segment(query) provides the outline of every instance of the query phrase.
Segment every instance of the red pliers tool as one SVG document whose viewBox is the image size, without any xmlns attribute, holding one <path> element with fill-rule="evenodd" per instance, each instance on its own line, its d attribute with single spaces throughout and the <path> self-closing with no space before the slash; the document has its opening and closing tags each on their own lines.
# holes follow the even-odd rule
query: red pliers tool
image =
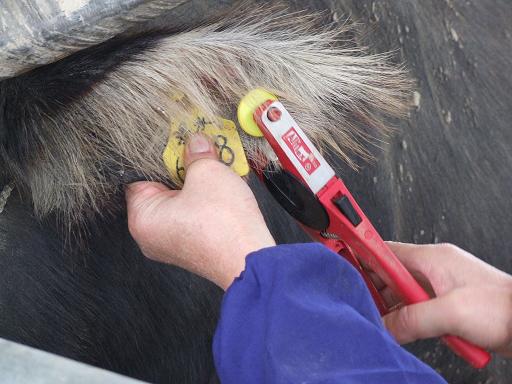
<svg viewBox="0 0 512 384">
<path fill-rule="evenodd" d="M 262 90 L 256 90 L 246 96 L 239 105 L 238 116 L 242 128 L 250 134 L 264 136 L 278 157 L 282 169 L 278 171 L 268 168 L 261 170 L 256 169 L 260 177 L 277 200 L 291 215 L 301 223 L 306 231 L 316 240 L 347 259 L 362 275 L 381 314 L 389 312 L 381 296 L 362 266 L 360 260 L 374 271 L 392 290 L 402 298 L 405 304 L 410 304 L 430 300 L 429 296 L 401 263 L 382 239 L 343 183 L 284 107 L 274 96 Z M 458 355 L 477 368 L 482 368 L 491 360 L 490 353 L 458 337 L 447 335 L 441 339 Z M 261 133 L 255 131 L 254 122 Z"/>
</svg>

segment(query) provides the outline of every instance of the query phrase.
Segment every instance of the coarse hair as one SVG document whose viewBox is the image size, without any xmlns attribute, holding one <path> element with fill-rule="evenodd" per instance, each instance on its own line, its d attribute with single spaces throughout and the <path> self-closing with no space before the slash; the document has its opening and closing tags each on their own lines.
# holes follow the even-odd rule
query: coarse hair
<svg viewBox="0 0 512 384">
<path fill-rule="evenodd" d="M 169 174 L 162 161 L 162 152 L 169 135 L 170 120 L 189 111 L 190 106 L 198 107 L 210 117 L 231 117 L 240 99 L 251 89 L 262 87 L 277 95 L 312 141 L 321 148 L 330 148 L 350 165 L 354 155 L 367 155 L 366 142 L 386 130 L 384 116 L 403 116 L 408 107 L 411 83 L 403 67 L 389 63 L 389 54 L 372 54 L 354 40 L 357 30 L 348 21 L 341 24 L 326 23 L 321 14 L 291 13 L 281 7 L 253 8 L 251 12 L 239 11 L 189 30 L 156 32 L 116 39 L 0 83 L 0 156 L 4 170 L 31 198 L 37 215 L 57 214 L 64 224 L 83 223 L 95 216 L 116 212 L 120 204 L 115 198 L 129 175 L 137 175 L 150 180 L 169 181 Z M 269 153 L 265 140 L 241 134 L 247 155 L 250 159 L 258 151 Z M 174 94 L 185 94 L 189 103 L 176 102 Z"/>
</svg>

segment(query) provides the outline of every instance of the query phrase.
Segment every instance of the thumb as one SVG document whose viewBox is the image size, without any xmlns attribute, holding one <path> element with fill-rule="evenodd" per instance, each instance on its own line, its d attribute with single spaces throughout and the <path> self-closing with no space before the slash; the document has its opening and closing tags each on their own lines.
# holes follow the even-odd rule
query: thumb
<svg viewBox="0 0 512 384">
<path fill-rule="evenodd" d="M 210 188 L 214 188 L 224 183 L 222 173 L 227 170 L 232 171 L 221 162 L 219 160 L 215 146 L 210 138 L 202 134 L 195 134 L 190 137 L 185 149 L 184 163 L 186 172 L 183 190 L 185 194 L 192 193 L 202 193 Z"/>
<path fill-rule="evenodd" d="M 193 134 L 189 139 L 185 149 L 185 155 L 184 159 L 185 167 L 188 170 L 194 162 L 205 159 L 218 160 L 218 156 L 214 145 L 210 138 L 202 134 Z"/>
<path fill-rule="evenodd" d="M 435 298 L 424 302 L 405 306 L 388 314 L 383 317 L 384 325 L 394 337 L 398 343 L 403 344 L 409 343 L 419 339 L 438 337 L 447 334 L 453 333 L 457 326 L 460 311 L 457 311 L 457 302 L 453 299 L 452 295 L 449 294 L 444 296 Z"/>
</svg>

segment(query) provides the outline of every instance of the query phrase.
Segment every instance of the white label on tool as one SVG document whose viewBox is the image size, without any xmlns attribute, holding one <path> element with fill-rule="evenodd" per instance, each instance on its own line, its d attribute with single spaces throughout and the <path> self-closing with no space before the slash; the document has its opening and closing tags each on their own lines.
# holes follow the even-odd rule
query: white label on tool
<svg viewBox="0 0 512 384">
<path fill-rule="evenodd" d="M 326 161 L 320 154 L 312 143 L 280 102 L 275 101 L 264 110 L 261 116 L 263 124 L 264 124 L 285 153 L 313 193 L 318 193 L 335 174 L 333 170 Z M 277 108 L 282 112 L 281 117 L 275 122 L 269 120 L 267 113 L 270 108 Z"/>
</svg>

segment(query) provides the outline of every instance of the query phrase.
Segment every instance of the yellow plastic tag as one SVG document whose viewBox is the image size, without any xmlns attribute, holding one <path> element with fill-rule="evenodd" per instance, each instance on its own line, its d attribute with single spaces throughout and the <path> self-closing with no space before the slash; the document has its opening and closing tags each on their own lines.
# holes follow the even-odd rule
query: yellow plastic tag
<svg viewBox="0 0 512 384">
<path fill-rule="evenodd" d="M 249 166 L 245 154 L 235 123 L 231 120 L 219 119 L 222 124 L 221 126 L 213 121 L 209 121 L 198 109 L 194 109 L 191 114 L 180 119 L 176 119 L 171 123 L 169 140 L 163 154 L 163 160 L 168 170 L 173 181 L 183 183 L 185 179 L 184 156 L 185 143 L 188 134 L 193 133 L 202 133 L 212 138 L 218 151 L 220 160 L 225 164 L 229 166 L 240 176 L 246 176 L 249 172 Z"/>
</svg>

